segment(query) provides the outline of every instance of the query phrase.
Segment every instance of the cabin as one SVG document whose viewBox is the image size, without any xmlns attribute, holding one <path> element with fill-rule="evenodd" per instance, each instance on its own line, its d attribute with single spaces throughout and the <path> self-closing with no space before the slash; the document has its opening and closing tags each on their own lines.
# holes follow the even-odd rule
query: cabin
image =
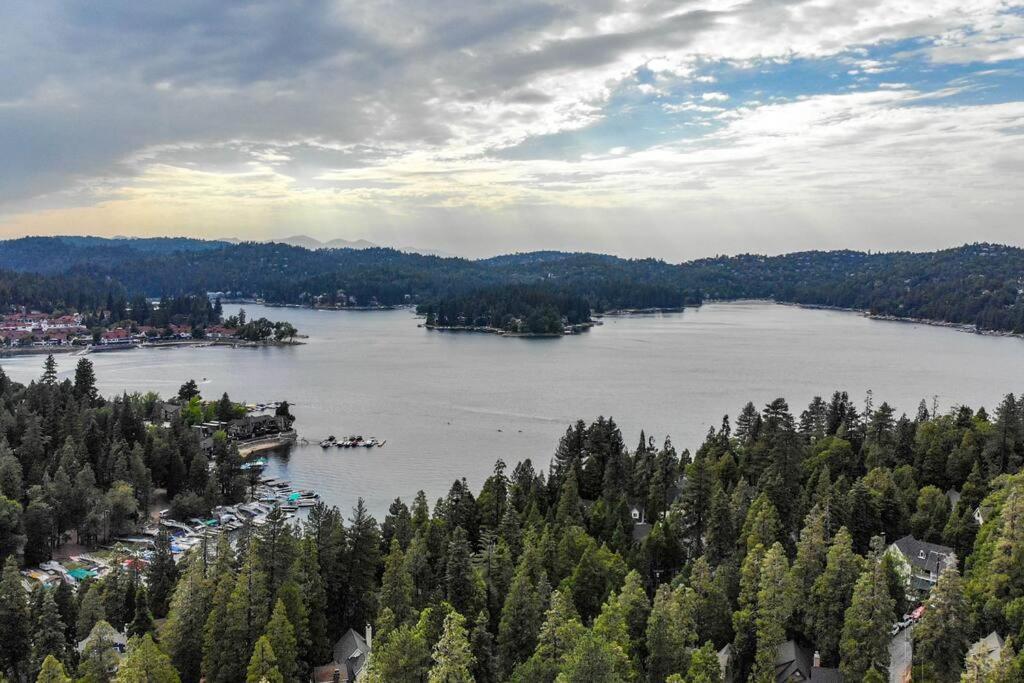
<svg viewBox="0 0 1024 683">
<path fill-rule="evenodd" d="M 171 422 L 175 421 L 180 417 L 182 409 L 181 405 L 163 401 L 157 401 L 153 410 L 153 417 L 154 421 L 163 422 Z"/>
<path fill-rule="evenodd" d="M 907 583 L 908 590 L 926 593 L 931 591 L 943 570 L 949 566 L 954 566 L 957 561 L 954 551 L 950 547 L 918 540 L 911 535 L 907 535 L 896 541 L 887 548 L 886 552 L 901 561 L 901 571 Z"/>
<path fill-rule="evenodd" d="M 815 683 L 842 683 L 843 679 L 841 672 L 834 668 L 821 667 L 818 654 L 794 640 L 790 640 L 778 645 L 775 664 L 775 683 L 788 683 L 808 681 Z M 725 683 L 739 683 L 731 644 L 728 644 L 718 652 L 718 659 L 722 674 L 722 678 Z"/>
<path fill-rule="evenodd" d="M 366 666 L 372 646 L 372 627 L 368 624 L 366 630 L 367 637 L 365 638 L 350 628 L 337 642 L 334 647 L 332 661 L 317 667 L 312 671 L 311 683 L 354 683 L 359 680 Z"/>
<path fill-rule="evenodd" d="M 973 660 L 980 660 L 988 665 L 994 665 L 998 663 L 1002 655 L 1004 644 L 1004 639 L 996 632 L 994 631 L 972 644 L 968 650 L 966 658 L 968 661 Z"/>
</svg>

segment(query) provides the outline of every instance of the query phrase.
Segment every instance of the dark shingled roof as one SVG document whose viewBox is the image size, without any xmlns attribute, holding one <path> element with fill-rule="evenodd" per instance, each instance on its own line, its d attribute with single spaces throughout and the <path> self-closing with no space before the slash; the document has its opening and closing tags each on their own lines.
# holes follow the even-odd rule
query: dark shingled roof
<svg viewBox="0 0 1024 683">
<path fill-rule="evenodd" d="M 930 572 L 936 579 L 948 563 L 952 559 L 954 552 L 950 547 L 918 540 L 910 534 L 901 538 L 894 543 L 912 566 L 923 572 Z"/>
</svg>

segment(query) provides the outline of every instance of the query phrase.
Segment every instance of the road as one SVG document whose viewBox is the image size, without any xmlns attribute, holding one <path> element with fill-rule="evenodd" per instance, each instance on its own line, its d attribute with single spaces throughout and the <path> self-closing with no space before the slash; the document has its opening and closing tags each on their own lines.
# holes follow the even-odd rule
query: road
<svg viewBox="0 0 1024 683">
<path fill-rule="evenodd" d="M 912 631 L 915 625 L 911 624 L 908 628 L 904 629 L 892 638 L 889 646 L 890 660 L 890 672 L 889 679 L 890 683 L 904 683 L 909 680 L 910 670 L 912 663 Z"/>
</svg>

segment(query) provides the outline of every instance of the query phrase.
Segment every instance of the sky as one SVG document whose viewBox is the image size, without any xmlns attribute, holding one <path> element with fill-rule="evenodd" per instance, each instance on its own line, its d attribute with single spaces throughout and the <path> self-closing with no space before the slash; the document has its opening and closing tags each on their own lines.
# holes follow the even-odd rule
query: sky
<svg viewBox="0 0 1024 683">
<path fill-rule="evenodd" d="M 0 6 L 0 238 L 30 234 L 171 235 L 262 240 L 302 233 L 323 240 L 343 238 L 471 256 L 540 249 L 589 250 L 676 261 L 715 254 L 840 248 L 924 250 L 977 241 L 1024 243 L 1024 0 L 588 0 L 584 2 L 429 0 L 119 1 L 37 0 Z"/>
</svg>

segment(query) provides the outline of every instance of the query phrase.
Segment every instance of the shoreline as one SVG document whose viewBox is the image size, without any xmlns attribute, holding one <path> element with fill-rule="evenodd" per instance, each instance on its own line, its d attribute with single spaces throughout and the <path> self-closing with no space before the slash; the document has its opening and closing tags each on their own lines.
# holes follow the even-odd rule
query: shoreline
<svg viewBox="0 0 1024 683">
<path fill-rule="evenodd" d="M 782 301 L 764 298 L 745 298 L 743 299 L 718 299 L 705 301 L 708 303 L 768 303 L 805 309 L 833 311 L 857 314 L 869 319 L 879 321 L 924 325 L 949 329 L 960 332 L 984 336 L 1018 338 L 1024 338 L 1024 333 L 1019 333 L 1006 330 L 980 329 L 973 324 L 887 314 L 873 313 L 868 310 L 855 308 L 818 304 L 812 304 Z"/>
<path fill-rule="evenodd" d="M 560 333 L 546 333 L 512 332 L 499 328 L 487 326 L 439 326 L 422 323 L 417 326 L 432 331 L 445 332 L 468 333 L 483 333 L 512 338 L 558 338 L 582 334 L 593 327 L 601 324 L 598 320 L 589 322 L 566 326 L 565 330 Z"/>
<path fill-rule="evenodd" d="M 287 445 L 296 443 L 298 438 L 295 429 L 287 432 L 244 442 L 237 445 L 239 453 L 243 459 L 255 453 L 269 450 L 273 450 Z"/>
</svg>

